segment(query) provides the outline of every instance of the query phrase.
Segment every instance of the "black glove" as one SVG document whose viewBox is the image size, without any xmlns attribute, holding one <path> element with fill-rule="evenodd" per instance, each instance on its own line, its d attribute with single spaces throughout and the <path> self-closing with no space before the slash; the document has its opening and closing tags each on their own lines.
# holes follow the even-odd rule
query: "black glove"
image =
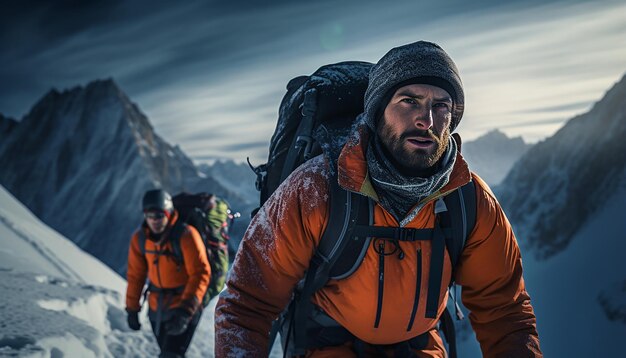
<svg viewBox="0 0 626 358">
<path fill-rule="evenodd" d="M 128 327 L 133 330 L 137 331 L 141 329 L 141 325 L 139 322 L 138 311 L 127 311 L 127 319 Z"/>
<path fill-rule="evenodd" d="M 182 308 L 178 308 L 173 311 L 171 319 L 167 322 L 166 326 L 167 334 L 174 336 L 183 334 L 186 331 L 191 320 L 191 313 L 187 310 Z"/>
</svg>

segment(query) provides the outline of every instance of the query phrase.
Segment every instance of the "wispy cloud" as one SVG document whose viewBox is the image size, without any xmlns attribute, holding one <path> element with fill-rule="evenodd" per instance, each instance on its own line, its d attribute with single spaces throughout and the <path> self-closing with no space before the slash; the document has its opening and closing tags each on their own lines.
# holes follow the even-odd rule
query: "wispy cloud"
<svg viewBox="0 0 626 358">
<path fill-rule="evenodd" d="M 441 3 L 391 2 L 275 2 L 263 7 L 253 2 L 237 3 L 186 2 L 177 4 L 158 2 L 150 6 L 142 2 L 111 2 L 104 5 L 83 4 L 72 17 L 65 8 L 52 5 L 28 4 L 17 10 L 8 9 L 1 29 L 0 82 L 11 84 L 0 89 L 0 112 L 19 118 L 50 87 L 63 88 L 85 83 L 96 78 L 113 77 L 148 116 L 159 134 L 170 142 L 179 144 L 192 158 L 226 157 L 241 160 L 248 156 L 259 162 L 266 160 L 269 140 L 275 127 L 279 105 L 288 80 L 296 75 L 309 74 L 323 64 L 347 60 L 377 61 L 390 48 L 420 39 L 438 42 L 452 55 L 461 71 L 466 91 L 466 113 L 459 130 L 464 137 L 471 139 L 492 128 L 503 128 L 509 135 L 521 135 L 532 141 L 551 135 L 567 119 L 591 106 L 626 70 L 626 4 L 620 1 L 569 2 L 517 1 L 505 3 L 488 0 L 470 3 L 452 0 Z M 10 16 L 20 9 L 24 16 Z"/>
</svg>

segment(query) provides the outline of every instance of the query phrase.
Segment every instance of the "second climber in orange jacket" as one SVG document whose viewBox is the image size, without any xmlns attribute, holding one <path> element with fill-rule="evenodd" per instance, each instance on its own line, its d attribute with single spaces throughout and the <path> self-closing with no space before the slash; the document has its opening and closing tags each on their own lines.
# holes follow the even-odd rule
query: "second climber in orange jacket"
<svg viewBox="0 0 626 358">
<path fill-rule="evenodd" d="M 128 259 L 126 305 L 129 327 L 134 330 L 140 330 L 138 315 L 141 307 L 140 302 L 143 289 L 147 278 L 149 283 L 147 288 L 150 322 L 161 351 L 161 356 L 174 357 L 182 357 L 187 350 L 202 312 L 202 302 L 210 280 L 210 267 L 202 239 L 196 229 L 179 221 L 178 213 L 174 208 L 171 197 L 165 190 L 150 190 L 145 193 L 142 204 L 145 219 L 141 226 L 133 235 L 131 240 Z"/>
</svg>

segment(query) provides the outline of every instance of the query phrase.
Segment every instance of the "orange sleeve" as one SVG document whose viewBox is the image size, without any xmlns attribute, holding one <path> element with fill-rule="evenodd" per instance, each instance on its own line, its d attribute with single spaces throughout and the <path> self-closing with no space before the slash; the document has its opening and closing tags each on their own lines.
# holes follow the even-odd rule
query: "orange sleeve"
<svg viewBox="0 0 626 358">
<path fill-rule="evenodd" d="M 147 263 L 139 245 L 138 231 L 133 234 L 131 239 L 128 256 L 127 276 L 126 309 L 129 311 L 139 311 L 141 295 L 146 281 L 147 273 Z"/>
<path fill-rule="evenodd" d="M 470 320 L 485 357 L 542 357 L 536 325 L 536 320 L 524 282 L 522 274 L 522 262 L 519 248 L 510 224 L 498 202 L 483 181 L 475 176 L 477 199 L 477 218 L 476 225 L 466 244 L 457 269 L 456 282 L 462 286 L 462 301 L 470 311 Z"/>
<path fill-rule="evenodd" d="M 271 324 L 290 301 L 294 286 L 301 280 L 315 250 L 320 232 L 325 224 L 326 207 L 327 203 L 326 180 L 320 173 L 322 163 L 314 159 L 293 173 L 277 190 L 269 199 L 252 220 L 245 234 L 228 279 L 227 288 L 220 296 L 216 309 L 215 328 L 215 357 L 245 356 L 250 357 L 268 357 L 268 340 Z"/>
<path fill-rule="evenodd" d="M 209 284 L 211 271 L 203 242 L 197 230 L 191 226 L 187 226 L 188 229 L 180 239 L 182 253 L 184 258 L 185 269 L 189 277 L 182 296 L 182 305 L 194 313 L 202 301 Z"/>
</svg>

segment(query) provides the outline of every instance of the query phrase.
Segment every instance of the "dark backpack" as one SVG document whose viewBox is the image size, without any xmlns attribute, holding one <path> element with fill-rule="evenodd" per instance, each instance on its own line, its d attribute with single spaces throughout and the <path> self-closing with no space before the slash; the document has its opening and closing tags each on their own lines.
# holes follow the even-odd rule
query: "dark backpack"
<svg viewBox="0 0 626 358">
<path fill-rule="evenodd" d="M 187 225 L 193 226 L 199 233 L 204 244 L 211 269 L 211 279 L 202 303 L 205 306 L 223 289 L 228 268 L 228 253 L 227 244 L 229 219 L 221 223 L 216 223 L 215 217 L 221 217 L 221 215 L 212 215 L 211 211 L 216 207 L 216 201 L 227 203 L 222 199 L 216 198 L 213 194 L 203 193 L 192 194 L 183 192 L 172 197 L 174 208 L 178 211 L 179 219 L 172 229 L 169 238 L 172 244 L 172 253 L 169 253 L 179 266 L 185 265 L 180 244 L 180 239 Z M 139 244 L 145 256 L 145 235 L 139 235 L 140 240 Z"/>
<path fill-rule="evenodd" d="M 311 328 L 312 317 L 316 314 L 311 298 L 315 292 L 323 287 L 329 280 L 346 278 L 356 270 L 373 240 L 400 241 L 433 240 L 430 284 L 427 302 L 427 317 L 436 318 L 445 247 L 447 247 L 454 269 L 463 249 L 467 237 L 474 227 L 476 214 L 475 189 L 472 182 L 446 196 L 436 204 L 439 225 L 435 228 L 418 230 L 396 227 L 372 227 L 374 202 L 367 197 L 347 191 L 338 186 L 335 170 L 338 153 L 351 129 L 356 117 L 363 112 L 365 91 L 368 83 L 368 74 L 372 64 L 364 62 L 343 62 L 338 64 L 323 66 L 310 76 L 302 76 L 292 79 L 287 86 L 287 92 L 281 103 L 277 127 L 271 140 L 268 163 L 252 169 L 257 173 L 257 188 L 260 192 L 260 202 L 261 206 L 294 169 L 306 161 L 323 152 L 331 163 L 329 221 L 303 280 L 296 289 L 292 300 L 288 307 L 274 323 L 270 335 L 270 349 L 279 330 L 285 355 L 303 355 L 308 347 L 316 347 L 316 337 L 321 331 L 318 326 Z M 450 356 L 455 357 L 456 351 L 454 323 L 447 308 L 441 318 L 441 328 L 448 343 Z M 328 328 L 333 335 L 343 334 L 333 326 L 331 321 Z M 415 307 L 408 327 L 415 319 Z M 329 316 L 314 321 L 333 320 Z M 378 302 L 382 302 L 382 293 L 380 289 Z M 457 317 L 462 316 L 457 304 Z M 381 270 L 379 277 L 385 277 Z"/>
<path fill-rule="evenodd" d="M 260 207 L 293 170 L 302 163 L 322 153 L 322 144 L 335 140 L 344 142 L 357 115 L 364 111 L 364 94 L 368 84 L 368 75 L 372 64 L 365 62 L 343 62 L 322 67 L 310 76 L 300 76 L 293 79 L 287 84 L 287 93 L 282 100 L 279 111 L 279 117 L 275 131 L 270 142 L 268 162 L 253 169 L 257 175 L 256 187 L 260 192 Z"/>
</svg>

